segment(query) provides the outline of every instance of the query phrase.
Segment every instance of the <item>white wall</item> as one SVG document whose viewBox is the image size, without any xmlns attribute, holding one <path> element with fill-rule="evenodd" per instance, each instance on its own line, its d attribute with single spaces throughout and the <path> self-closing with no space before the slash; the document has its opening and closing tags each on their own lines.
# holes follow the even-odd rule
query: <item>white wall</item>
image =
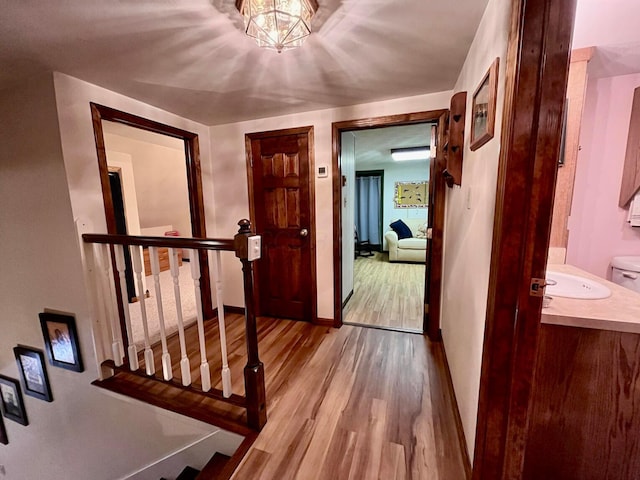
<svg viewBox="0 0 640 480">
<path fill-rule="evenodd" d="M 488 288 L 500 143 L 502 110 L 504 95 L 506 54 L 512 2 L 508 0 L 490 0 L 454 91 L 468 91 L 462 186 L 447 190 L 442 310 L 441 326 L 444 343 L 469 452 L 473 455 Z M 500 57 L 500 64 L 495 132 L 494 138 L 475 152 L 470 152 L 471 110 L 472 94 L 496 57 Z M 471 209 L 466 207 L 466 197 L 470 194 Z"/>
<path fill-rule="evenodd" d="M 383 250 L 388 250 L 386 239 L 384 239 L 384 234 L 389 228 L 390 223 L 398 219 L 406 220 L 409 219 L 423 219 L 426 224 L 427 218 L 427 208 L 396 208 L 394 201 L 395 186 L 395 182 L 416 182 L 429 180 L 429 168 L 428 161 L 413 161 L 404 163 L 394 163 L 384 166 L 384 176 L 383 221 Z"/>
<path fill-rule="evenodd" d="M 567 262 L 603 278 L 611 278 L 610 260 L 612 256 L 629 255 L 640 255 L 640 228 L 631 226 L 627 221 L 628 209 L 623 209 L 618 206 L 634 92 L 640 85 L 640 74 L 588 80 L 580 138 L 581 149 L 578 153 L 578 157 L 569 228 L 569 236 L 567 248 Z"/>
<path fill-rule="evenodd" d="M 176 142 L 180 148 L 175 149 L 110 133 L 104 133 L 108 159 L 110 152 L 121 152 L 131 155 L 135 181 L 135 190 L 139 210 L 140 224 L 141 228 L 146 228 L 169 224 L 183 236 L 191 236 L 192 232 L 185 158 L 183 142 Z"/>
<path fill-rule="evenodd" d="M 315 142 L 315 166 L 326 165 L 331 171 L 332 153 L 332 122 L 420 111 L 448 108 L 451 95 L 449 91 L 438 93 L 351 106 L 255 120 L 211 127 L 211 143 L 216 159 L 213 168 L 218 231 L 223 237 L 235 233 L 238 219 L 249 217 L 244 134 L 248 133 L 313 125 Z M 316 221 L 318 316 L 322 318 L 333 318 L 333 218 L 332 178 L 330 172 L 329 178 L 316 178 Z M 239 305 L 241 300 L 241 275 L 235 268 L 229 269 L 228 262 L 225 266 L 225 278 L 232 278 L 237 288 L 225 290 L 225 302 L 234 305 Z"/>
<path fill-rule="evenodd" d="M 52 77 L 48 76 L 23 83 L 19 88 L 0 92 L 0 187 L 0 300 L 3 330 L 0 336 L 0 373 L 18 379 L 18 372 L 12 349 L 17 343 L 43 349 L 44 345 L 37 314 L 47 308 L 71 313 L 76 316 L 81 351 L 86 367 L 85 373 L 77 373 L 47 365 L 54 401 L 50 403 L 24 396 L 30 426 L 24 426 L 4 418 L 10 445 L 0 447 L 0 463 L 5 467 L 7 479 L 31 479 L 46 478 L 54 480 L 79 479 L 112 480 L 156 460 L 177 449 L 217 430 L 217 428 L 108 393 L 89 384 L 99 376 L 92 344 L 92 321 L 84 284 L 79 245 L 75 232 L 72 201 L 94 198 L 97 206 L 101 201 L 88 101 L 74 96 L 73 86 L 88 92 L 83 83 L 64 78 L 63 82 L 68 89 L 63 95 L 62 117 L 59 121 Z M 90 184 L 98 188 L 94 195 L 87 195 L 75 190 L 74 199 L 70 198 L 68 176 L 76 187 L 84 179 L 91 178 Z M 58 127 L 64 130 L 68 141 L 67 148 L 78 162 L 65 165 Z M 86 212 L 86 205 L 77 208 Z"/>
<path fill-rule="evenodd" d="M 342 244 L 342 302 L 344 302 L 353 290 L 354 286 L 354 265 L 355 245 L 348 233 L 354 229 L 355 221 L 355 135 L 351 132 L 342 132 L 340 163 L 342 176 L 346 179 L 346 183 L 342 187 L 342 231 L 345 232 Z"/>
</svg>

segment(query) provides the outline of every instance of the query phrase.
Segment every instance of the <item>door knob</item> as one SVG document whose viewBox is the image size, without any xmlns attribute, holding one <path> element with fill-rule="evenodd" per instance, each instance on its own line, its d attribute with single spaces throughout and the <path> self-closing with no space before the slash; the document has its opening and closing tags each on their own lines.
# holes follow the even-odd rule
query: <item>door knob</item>
<svg viewBox="0 0 640 480">
<path fill-rule="evenodd" d="M 304 228 L 300 230 L 300 236 L 303 237 L 307 237 L 308 235 L 308 230 L 305 228 Z"/>
</svg>

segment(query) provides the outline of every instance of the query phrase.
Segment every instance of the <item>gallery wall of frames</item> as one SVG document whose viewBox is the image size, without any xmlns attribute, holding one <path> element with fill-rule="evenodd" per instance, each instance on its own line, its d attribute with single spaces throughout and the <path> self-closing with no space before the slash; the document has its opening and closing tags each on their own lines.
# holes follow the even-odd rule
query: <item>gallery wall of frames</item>
<svg viewBox="0 0 640 480">
<path fill-rule="evenodd" d="M 45 362 L 45 354 L 51 366 L 78 372 L 84 371 L 74 316 L 70 314 L 45 310 L 39 317 L 44 343 L 44 350 L 25 345 L 18 345 L 13 349 L 17 364 L 19 375 L 19 379 L 0 374 L 0 444 L 8 445 L 9 441 L 4 419 L 14 421 L 26 427 L 29 423 L 23 395 L 30 396 L 46 402 L 53 402 L 54 400 Z"/>
</svg>

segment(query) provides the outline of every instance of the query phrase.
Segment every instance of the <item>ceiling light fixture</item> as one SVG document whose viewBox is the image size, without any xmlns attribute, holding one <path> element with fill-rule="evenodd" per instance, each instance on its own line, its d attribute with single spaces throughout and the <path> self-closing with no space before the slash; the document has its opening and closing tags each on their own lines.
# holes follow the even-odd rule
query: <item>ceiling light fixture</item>
<svg viewBox="0 0 640 480">
<path fill-rule="evenodd" d="M 427 146 L 420 146 L 418 147 L 411 147 L 391 149 L 391 156 L 394 161 L 426 160 L 430 158 L 430 148 Z"/>
<path fill-rule="evenodd" d="M 275 49 L 279 53 L 283 50 L 295 48 L 301 46 L 307 36 L 311 33 L 310 22 L 318 7 L 317 0 L 236 0 L 236 6 L 244 18 L 245 33 L 254 39 L 261 48 Z"/>
</svg>

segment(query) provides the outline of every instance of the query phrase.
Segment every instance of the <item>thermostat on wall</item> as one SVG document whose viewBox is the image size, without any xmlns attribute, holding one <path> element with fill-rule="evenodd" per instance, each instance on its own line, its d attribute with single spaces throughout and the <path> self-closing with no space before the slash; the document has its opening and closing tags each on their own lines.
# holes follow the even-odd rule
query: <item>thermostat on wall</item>
<svg viewBox="0 0 640 480">
<path fill-rule="evenodd" d="M 322 178 L 323 177 L 328 177 L 328 170 L 327 166 L 318 166 L 317 172 L 318 177 Z"/>
</svg>

